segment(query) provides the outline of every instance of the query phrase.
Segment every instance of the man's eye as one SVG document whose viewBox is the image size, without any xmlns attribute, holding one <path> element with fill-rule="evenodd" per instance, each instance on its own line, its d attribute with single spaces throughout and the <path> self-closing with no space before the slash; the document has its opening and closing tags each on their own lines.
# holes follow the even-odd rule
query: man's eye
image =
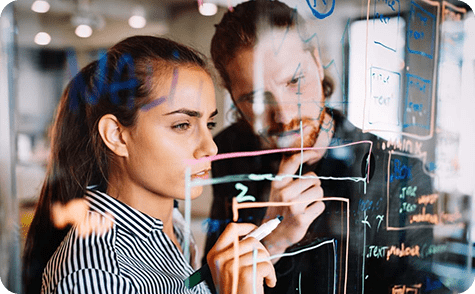
<svg viewBox="0 0 475 294">
<path fill-rule="evenodd" d="M 217 123 L 215 122 L 208 122 L 207 127 L 208 125 L 208 129 L 212 130 L 216 127 Z"/>
<path fill-rule="evenodd" d="M 287 86 L 290 86 L 299 84 L 304 78 L 304 76 L 299 76 L 292 78 L 287 84 Z"/>
<path fill-rule="evenodd" d="M 171 128 L 178 130 L 186 130 L 190 128 L 190 124 L 188 123 L 182 123 L 175 125 Z"/>
</svg>

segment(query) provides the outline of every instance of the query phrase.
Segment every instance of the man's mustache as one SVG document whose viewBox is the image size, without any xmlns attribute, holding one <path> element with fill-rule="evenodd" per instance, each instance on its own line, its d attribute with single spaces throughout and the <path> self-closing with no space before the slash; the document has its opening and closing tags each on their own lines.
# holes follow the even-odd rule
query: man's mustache
<svg viewBox="0 0 475 294">
<path fill-rule="evenodd" d="M 303 118 L 301 119 L 294 119 L 286 124 L 280 123 L 276 123 L 271 126 L 267 131 L 267 135 L 273 137 L 278 148 L 289 148 L 310 147 L 314 146 L 317 138 L 318 132 L 318 127 L 315 123 L 315 120 L 308 118 Z M 302 129 L 300 129 L 300 122 L 302 122 Z M 303 141 L 302 143 L 301 133 L 303 133 Z"/>
</svg>

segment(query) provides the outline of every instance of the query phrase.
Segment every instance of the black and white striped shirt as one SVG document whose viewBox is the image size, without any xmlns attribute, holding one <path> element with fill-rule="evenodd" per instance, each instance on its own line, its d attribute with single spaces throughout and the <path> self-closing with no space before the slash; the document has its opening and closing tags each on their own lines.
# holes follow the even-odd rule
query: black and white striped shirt
<svg viewBox="0 0 475 294">
<path fill-rule="evenodd" d="M 111 229 L 104 234 L 100 235 L 93 233 L 85 238 L 79 237 L 76 227 L 72 228 L 46 265 L 43 275 L 42 286 L 42 293 L 155 293 L 210 293 L 205 283 L 201 283 L 190 290 L 185 287 L 183 280 L 193 273 L 193 269 L 182 253 L 166 235 L 163 231 L 163 224 L 161 220 L 153 218 L 103 193 L 91 189 L 86 197 L 90 203 L 90 213 L 97 213 L 103 215 L 107 212 L 113 216 L 114 223 Z M 183 233 L 174 223 L 174 231 L 183 249 Z"/>
</svg>

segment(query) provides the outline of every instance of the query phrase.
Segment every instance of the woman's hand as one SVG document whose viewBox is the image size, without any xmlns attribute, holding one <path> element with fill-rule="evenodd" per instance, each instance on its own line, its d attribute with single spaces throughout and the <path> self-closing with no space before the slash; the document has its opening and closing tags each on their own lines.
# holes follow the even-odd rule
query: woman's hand
<svg viewBox="0 0 475 294">
<path fill-rule="evenodd" d="M 309 172 L 303 175 L 311 178 L 303 179 L 284 178 L 280 181 L 272 181 L 269 202 L 280 202 L 284 204 L 296 203 L 292 205 L 278 206 L 270 206 L 267 210 L 264 220 L 271 220 L 280 214 L 284 217 L 281 224 L 268 236 L 263 241 L 263 243 L 269 251 L 271 255 L 281 254 L 290 246 L 299 241 L 303 238 L 311 223 L 324 211 L 325 206 L 322 200 L 323 196 L 323 192 L 320 181 L 314 172 Z M 320 155 L 313 151 L 304 151 L 303 154 L 298 153 L 291 156 L 283 158 L 280 165 L 278 176 L 293 175 L 297 172 L 301 163 L 311 162 L 320 159 Z M 279 259 L 272 259 L 274 263 Z"/>
<path fill-rule="evenodd" d="M 276 277 L 274 268 L 269 259 L 269 254 L 265 247 L 257 240 L 251 237 L 244 240 L 238 241 L 237 248 L 234 245 L 235 240 L 246 235 L 256 228 L 254 224 L 234 223 L 230 223 L 221 235 L 214 246 L 207 255 L 207 260 L 214 282 L 219 293 L 223 294 L 232 293 L 246 294 L 263 293 L 263 279 L 269 287 L 274 287 L 276 283 Z M 254 259 L 256 262 L 256 271 L 254 277 L 253 266 Z M 236 287 L 236 292 L 233 292 L 233 279 L 235 279 Z M 235 260 L 235 254 L 239 259 Z M 256 288 L 254 293 L 254 284 Z M 255 257 L 254 253 L 257 249 Z"/>
</svg>

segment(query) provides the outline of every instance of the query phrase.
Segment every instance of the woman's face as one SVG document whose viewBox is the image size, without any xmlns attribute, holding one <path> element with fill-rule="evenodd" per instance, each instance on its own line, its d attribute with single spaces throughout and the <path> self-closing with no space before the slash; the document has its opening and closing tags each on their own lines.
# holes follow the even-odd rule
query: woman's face
<svg viewBox="0 0 475 294">
<path fill-rule="evenodd" d="M 126 160 L 126 171 L 133 185 L 140 190 L 160 196 L 181 199 L 185 199 L 185 171 L 187 167 L 187 161 L 217 154 L 217 147 L 212 138 L 211 130 L 215 125 L 214 119 L 217 113 L 213 82 L 209 75 L 200 68 L 177 67 L 164 83 L 160 83 L 154 90 L 152 102 L 143 107 L 139 112 L 135 126 L 129 130 L 129 139 L 127 144 L 128 156 Z M 207 179 L 210 174 L 210 161 L 201 161 L 200 163 L 191 166 L 191 179 Z M 191 199 L 195 198 L 201 194 L 203 187 L 192 187 L 191 192 Z"/>
</svg>

